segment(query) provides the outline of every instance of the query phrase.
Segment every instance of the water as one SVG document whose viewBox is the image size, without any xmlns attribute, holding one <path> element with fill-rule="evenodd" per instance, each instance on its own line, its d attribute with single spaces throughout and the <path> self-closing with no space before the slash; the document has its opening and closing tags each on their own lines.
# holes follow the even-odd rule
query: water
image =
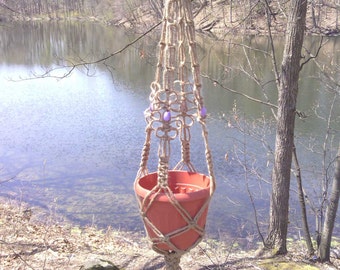
<svg viewBox="0 0 340 270">
<path fill-rule="evenodd" d="M 23 200 L 61 214 L 78 224 L 94 224 L 101 227 L 111 226 L 134 231 L 143 229 L 138 212 L 132 186 L 139 165 L 145 126 L 143 111 L 148 107 L 149 86 L 155 73 L 157 35 L 150 36 L 106 61 L 104 65 L 93 65 L 76 69 L 66 78 L 60 78 L 70 70 L 62 66 L 81 60 L 91 61 L 103 57 L 122 48 L 134 38 L 120 29 L 114 29 L 88 23 L 19 23 L 3 27 L 0 34 L 0 48 L 3 53 L 0 57 L 0 131 L 0 165 L 1 179 L 13 179 L 2 184 L 0 194 Z M 213 235 L 249 236 L 256 233 L 254 227 L 254 217 L 247 187 L 253 195 L 261 222 L 267 220 L 270 185 L 249 172 L 245 175 L 242 164 L 257 171 L 266 181 L 270 181 L 271 159 L 270 151 L 264 151 L 262 142 L 253 138 L 265 136 L 268 146 L 273 148 L 274 132 L 270 123 L 270 108 L 256 104 L 216 86 L 204 78 L 204 97 L 209 113 L 208 123 L 210 144 L 213 155 L 218 188 L 211 205 L 207 231 Z M 298 147 L 305 180 L 314 179 L 310 195 L 318 196 L 318 186 L 314 183 L 320 179 L 320 156 L 305 150 L 304 145 L 313 142 L 319 151 L 326 122 L 312 115 L 316 102 L 325 116 L 331 95 L 320 91 L 324 86 L 313 77 L 316 73 L 316 65 L 307 65 L 303 73 L 299 101 L 299 109 L 311 117 L 297 121 Z M 230 87 L 242 90 L 261 99 L 262 91 L 237 69 L 247 66 L 243 49 L 232 44 L 215 42 L 199 36 L 199 54 L 201 58 L 202 73 L 225 83 Z M 193 162 L 199 171 L 205 172 L 204 149 L 199 131 L 195 130 L 191 143 Z M 259 52 L 246 51 L 256 67 L 255 73 L 264 77 L 268 80 L 272 79 L 269 57 L 260 57 Z M 237 129 L 228 126 L 231 111 L 236 106 L 242 112 L 239 116 L 255 122 L 250 125 L 240 124 L 251 136 L 241 135 Z M 329 54 L 334 61 L 339 61 L 339 39 L 330 39 L 319 61 L 330 64 Z M 254 45 L 263 51 L 269 47 L 265 38 L 249 38 L 241 42 Z M 339 141 L 339 106 L 332 115 L 335 121 L 333 136 L 335 144 Z M 298 218 L 299 209 L 293 197 L 291 227 L 300 227 Z M 264 88 L 271 102 L 275 103 L 276 91 L 273 83 L 267 83 Z M 155 147 L 150 158 L 150 172 L 156 169 Z M 38 78 L 47 71 L 55 68 L 50 77 Z M 267 125 L 263 128 L 256 119 L 266 118 Z M 317 43 L 312 38 L 307 44 L 314 50 Z M 175 160 L 179 158 L 179 152 L 173 149 Z M 227 63 L 235 68 L 230 71 L 227 66 L 220 68 Z M 226 152 L 230 158 L 225 159 Z"/>
</svg>

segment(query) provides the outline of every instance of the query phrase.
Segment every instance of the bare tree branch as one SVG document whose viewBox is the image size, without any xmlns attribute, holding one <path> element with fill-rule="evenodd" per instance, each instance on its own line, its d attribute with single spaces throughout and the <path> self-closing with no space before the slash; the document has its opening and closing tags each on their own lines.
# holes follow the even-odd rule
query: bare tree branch
<svg viewBox="0 0 340 270">
<path fill-rule="evenodd" d="M 128 43 L 120 49 L 102 58 L 98 59 L 94 61 L 86 61 L 82 59 L 81 58 L 79 62 L 75 63 L 74 63 L 70 60 L 66 60 L 70 63 L 69 64 L 62 66 L 54 68 L 51 68 L 47 70 L 42 74 L 38 75 L 34 73 L 34 77 L 26 78 L 20 78 L 20 80 L 28 80 L 44 78 L 48 77 L 53 78 L 62 79 L 67 77 L 71 75 L 71 74 L 76 68 L 83 67 L 87 70 L 87 74 L 89 74 L 89 66 L 92 65 L 101 63 L 105 65 L 107 60 L 123 52 L 128 48 L 136 43 L 151 32 L 156 28 L 163 22 L 161 21 L 154 25 L 149 29 L 145 32 L 130 42 Z M 51 73 L 58 70 L 63 70 L 68 68 L 67 72 L 63 73 L 61 76 L 53 75 Z"/>
<path fill-rule="evenodd" d="M 15 176 L 12 177 L 8 179 L 2 180 L 0 180 L 0 185 L 4 183 L 9 182 L 17 177 Z"/>
<path fill-rule="evenodd" d="M 21 13 L 14 9 L 10 7 L 4 3 L 0 3 L 0 7 L 2 7 L 12 12 L 19 14 L 21 14 Z"/>
<path fill-rule="evenodd" d="M 261 100 L 250 96 L 246 94 L 242 93 L 230 88 L 225 86 L 217 80 L 212 78 L 209 76 L 205 74 L 201 74 L 202 77 L 207 79 L 211 81 L 214 85 L 217 85 L 222 88 L 232 93 L 245 97 L 250 100 L 256 102 L 270 107 L 276 109 L 277 107 L 277 105 L 272 104 L 272 103 Z"/>
<path fill-rule="evenodd" d="M 323 46 L 323 45 L 327 43 L 327 41 L 325 42 L 323 42 L 323 36 L 321 36 L 321 39 L 317 50 L 315 55 L 314 55 L 308 50 L 306 49 L 308 48 L 304 48 L 307 52 L 309 56 L 303 63 L 301 63 L 300 67 L 300 71 L 302 70 L 303 66 L 309 62 L 310 60 L 315 59 L 316 59 L 319 54 L 321 49 Z"/>
</svg>

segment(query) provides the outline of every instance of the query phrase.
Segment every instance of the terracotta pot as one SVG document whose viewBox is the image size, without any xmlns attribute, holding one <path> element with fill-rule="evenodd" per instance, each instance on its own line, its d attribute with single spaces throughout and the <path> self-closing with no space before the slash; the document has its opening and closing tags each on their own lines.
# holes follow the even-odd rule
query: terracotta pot
<svg viewBox="0 0 340 270">
<path fill-rule="evenodd" d="M 178 211 L 173 205 L 165 194 L 162 192 L 156 195 L 154 194 L 141 206 L 144 213 L 147 204 L 151 199 L 153 201 L 150 207 L 146 212 L 146 217 L 164 236 L 177 230 L 182 231 L 178 234 L 170 235 L 170 241 L 178 250 L 188 250 L 198 241 L 202 238 L 202 234 L 191 228 L 185 231 L 185 228 L 188 224 Z M 168 176 L 168 185 L 172 191 L 176 199 L 193 219 L 210 197 L 210 178 L 202 174 L 194 173 L 183 171 L 169 171 Z M 138 199 L 142 202 L 147 195 L 157 184 L 157 173 L 152 173 L 138 179 L 135 183 L 135 191 Z M 173 251 L 175 248 L 168 245 L 161 239 L 157 239 L 157 236 L 153 229 L 143 219 L 148 236 L 154 243 L 154 248 L 164 251 Z M 208 208 L 206 207 L 196 223 L 204 230 Z"/>
</svg>

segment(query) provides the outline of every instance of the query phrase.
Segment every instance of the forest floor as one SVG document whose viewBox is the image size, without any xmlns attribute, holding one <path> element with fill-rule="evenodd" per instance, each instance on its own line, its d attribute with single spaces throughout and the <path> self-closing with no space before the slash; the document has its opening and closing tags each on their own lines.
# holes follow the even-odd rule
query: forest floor
<svg viewBox="0 0 340 270">
<path fill-rule="evenodd" d="M 109 228 L 102 230 L 95 227 L 80 227 L 68 222 L 58 222 L 56 216 L 42 211 L 41 209 L 11 200 L 1 198 L 0 203 L 0 270 L 15 269 L 65 269 L 91 269 L 132 270 L 147 269 L 151 270 L 162 269 L 164 265 L 163 257 L 151 250 L 149 243 L 145 236 L 141 233 L 126 232 Z M 198 246 L 182 257 L 181 266 L 183 270 L 214 269 L 261 269 L 265 270 L 278 269 L 302 269 L 309 270 L 318 269 L 327 270 L 340 269 L 340 258 L 334 258 L 336 254 L 340 255 L 340 243 L 333 240 L 332 264 L 322 264 L 310 261 L 305 255 L 306 251 L 302 241 L 289 243 L 290 252 L 285 256 L 273 258 L 269 256 L 258 257 L 255 250 L 243 250 L 231 243 L 227 243 L 205 238 Z"/>
</svg>

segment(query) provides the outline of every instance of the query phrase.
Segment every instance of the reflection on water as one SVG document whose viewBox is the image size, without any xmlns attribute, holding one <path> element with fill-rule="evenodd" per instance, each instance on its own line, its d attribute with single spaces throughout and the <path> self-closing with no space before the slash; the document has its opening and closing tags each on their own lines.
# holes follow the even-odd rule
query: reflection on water
<svg viewBox="0 0 340 270">
<path fill-rule="evenodd" d="M 49 78 L 18 82 L 12 82 L 2 78 L 3 87 L 0 93 L 3 104 L 0 108 L 2 117 L 0 124 L 1 130 L 7 130 L 0 135 L 1 145 L 1 155 L 2 175 L 16 176 L 16 180 L 7 187 L 10 191 L 15 186 L 25 194 L 29 190 L 36 190 L 35 196 L 23 195 L 29 200 L 42 205 L 48 204 L 52 200 L 57 200 L 63 210 L 83 222 L 87 220 L 89 215 L 101 216 L 103 212 L 110 213 L 112 209 L 120 214 L 132 212 L 133 204 L 126 208 L 127 198 L 121 200 L 124 194 L 132 200 L 131 189 L 131 182 L 139 163 L 139 154 L 144 137 L 143 133 L 136 133 L 135 129 L 144 130 L 143 102 L 135 102 L 139 99 L 133 92 L 117 90 L 107 74 L 97 74 L 98 78 L 88 77 L 78 72 L 74 72 L 70 78 L 63 80 L 57 80 Z M 11 74 L 9 67 L 2 66 L 1 71 L 5 69 L 8 76 L 19 76 L 20 68 L 16 67 Z M 107 214 L 105 219 L 100 218 L 100 224 L 110 224 L 111 219 L 116 216 Z M 28 70 L 21 68 L 23 75 Z M 115 222 L 122 222 L 121 218 Z M 108 203 L 106 207 L 102 206 Z"/>
<path fill-rule="evenodd" d="M 0 162 L 1 178 L 6 179 L 15 176 L 14 180 L 1 186 L 1 195 L 9 194 L 49 209 L 53 204 L 62 213 L 72 220 L 82 224 L 94 223 L 100 226 L 111 226 L 132 230 L 142 229 L 132 188 L 132 184 L 139 166 L 141 150 L 143 145 L 145 124 L 143 112 L 148 105 L 149 84 L 153 80 L 155 57 L 140 58 L 141 51 L 147 55 L 154 54 L 158 36 L 143 40 L 126 51 L 105 62 L 106 65 L 91 66 L 89 70 L 77 69 L 66 79 L 49 78 L 28 80 L 17 80 L 45 72 L 43 67 L 57 66 L 81 59 L 91 61 L 118 50 L 132 39 L 120 30 L 107 28 L 96 24 L 72 23 L 55 23 L 47 24 L 35 23 L 30 24 L 13 24 L 1 33 L 0 48 L 4 53 L 0 57 L 0 131 Z M 252 229 L 253 214 L 246 188 L 247 181 L 255 196 L 255 202 L 261 219 L 265 220 L 267 216 L 269 185 L 259 181 L 251 174 L 246 179 L 240 162 L 245 157 L 234 155 L 244 150 L 246 144 L 247 161 L 268 181 L 271 167 L 261 142 L 240 135 L 236 129 L 228 128 L 227 123 L 220 115 L 229 113 L 235 103 L 248 119 L 270 114 L 267 108 L 251 103 L 236 95 L 232 95 L 204 80 L 205 88 L 204 95 L 209 112 L 209 135 L 218 185 L 209 213 L 208 232 L 215 234 L 244 234 L 237 229 L 243 226 Z M 199 47 L 202 58 L 202 71 L 214 78 L 225 82 L 231 87 L 244 90 L 249 94 L 258 95 L 258 87 L 240 75 L 240 68 L 247 65 L 239 47 L 206 41 Z M 310 90 L 320 85 L 306 79 L 302 84 L 307 87 L 301 89 L 301 109 L 310 110 L 307 104 L 314 104 L 316 99 L 326 103 L 328 99 L 320 100 L 320 92 Z M 205 171 L 204 150 L 199 131 L 195 131 L 192 140 L 192 160 L 199 171 Z M 259 52 L 249 52 L 259 68 L 256 72 L 270 80 L 269 57 L 261 59 Z M 309 138 L 309 132 L 324 123 L 316 119 L 298 122 L 298 130 L 303 138 Z M 266 49 L 268 45 L 265 39 L 248 39 L 249 44 L 256 42 L 259 48 Z M 275 102 L 276 95 L 273 84 L 267 84 L 266 89 L 269 98 Z M 272 147 L 274 135 L 269 128 L 265 130 L 266 138 Z M 227 63 L 235 68 L 226 72 L 219 63 Z M 151 171 L 156 170 L 155 155 L 149 162 Z M 302 166 L 319 160 L 309 156 L 310 160 L 302 160 Z M 315 73 L 315 67 L 309 65 L 306 74 Z M 338 45 L 330 44 L 327 50 L 339 50 Z M 258 126 L 247 127 L 255 133 Z M 173 154 L 178 158 L 179 152 L 174 147 Z M 229 153 L 229 160 L 225 159 L 225 153 Z M 59 75 L 67 70 L 61 69 Z"/>
</svg>

